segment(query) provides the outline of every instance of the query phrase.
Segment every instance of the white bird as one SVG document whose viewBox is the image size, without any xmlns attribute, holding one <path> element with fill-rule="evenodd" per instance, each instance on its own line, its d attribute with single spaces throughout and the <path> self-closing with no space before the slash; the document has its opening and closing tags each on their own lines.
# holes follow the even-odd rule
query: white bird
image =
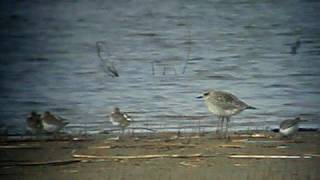
<svg viewBox="0 0 320 180">
<path fill-rule="evenodd" d="M 230 93 L 222 91 L 218 91 L 214 90 L 210 89 L 212 90 L 205 91 L 202 95 L 197 97 L 198 98 L 203 98 L 210 112 L 211 112 L 217 116 L 219 120 L 220 118 L 220 127 L 222 132 L 223 130 L 223 126 L 225 118 L 226 120 L 226 124 L 225 137 L 229 139 L 228 130 L 228 126 L 231 116 L 238 114 L 244 110 L 247 109 L 255 109 L 257 108 L 251 106 L 240 100 L 234 95 Z"/>
<path fill-rule="evenodd" d="M 279 130 L 280 134 L 285 137 L 288 137 L 296 133 L 299 129 L 299 123 L 307 120 L 303 120 L 298 117 L 294 119 L 291 119 L 285 120 L 280 123 L 280 126 Z"/>
<path fill-rule="evenodd" d="M 130 116 L 125 113 L 120 112 L 120 109 L 118 107 L 114 107 L 114 108 L 110 115 L 110 120 L 114 126 L 115 125 L 120 126 L 121 130 L 122 130 L 122 134 L 124 134 L 125 128 L 129 126 L 132 121 L 133 123 L 133 121 Z"/>
</svg>

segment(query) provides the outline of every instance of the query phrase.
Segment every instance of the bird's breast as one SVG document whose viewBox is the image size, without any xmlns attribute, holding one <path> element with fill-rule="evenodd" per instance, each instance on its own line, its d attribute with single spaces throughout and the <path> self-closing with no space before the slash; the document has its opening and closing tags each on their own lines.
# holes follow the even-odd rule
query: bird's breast
<svg viewBox="0 0 320 180">
<path fill-rule="evenodd" d="M 53 124 L 48 123 L 44 121 L 43 121 L 42 125 L 43 123 L 43 129 L 48 132 L 54 132 L 59 130 L 59 128 L 62 128 L 60 126 Z"/>
<path fill-rule="evenodd" d="M 209 110 L 209 111 L 218 116 L 231 116 L 239 113 L 240 112 L 239 109 L 233 108 L 229 108 L 227 109 L 217 105 L 213 104 L 209 102 L 206 102 L 207 106 Z"/>
<path fill-rule="evenodd" d="M 292 126 L 288 128 L 280 128 L 280 130 L 279 130 L 281 134 L 286 135 L 284 136 L 288 136 L 295 133 L 299 128 L 298 125 L 293 125 L 295 126 Z"/>
</svg>

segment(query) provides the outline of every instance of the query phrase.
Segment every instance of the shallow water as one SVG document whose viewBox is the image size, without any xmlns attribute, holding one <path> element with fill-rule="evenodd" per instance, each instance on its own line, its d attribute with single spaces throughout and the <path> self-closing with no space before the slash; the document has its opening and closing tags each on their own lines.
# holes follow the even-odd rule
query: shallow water
<svg viewBox="0 0 320 180">
<path fill-rule="evenodd" d="M 114 128 L 105 116 L 110 112 L 113 106 L 119 106 L 122 110 L 130 113 L 137 122 L 132 127 L 145 127 L 164 130 L 198 130 L 197 126 L 214 126 L 217 122 L 215 117 L 209 113 L 203 102 L 194 98 L 207 88 L 230 91 L 249 104 L 259 109 L 254 111 L 246 111 L 234 117 L 232 121 L 233 129 L 265 129 L 277 126 L 282 119 L 299 116 L 310 121 L 302 126 L 319 127 L 320 42 L 319 2 L 315 1 L 290 0 L 278 2 L 266 0 L 257 2 L 249 0 L 239 1 L 204 1 L 198 2 L 177 0 L 171 1 L 137 0 L 105 1 L 101 0 L 89 1 L 83 0 L 65 1 L 11 1 L 1 1 L 0 21 L 1 25 L 0 34 L 1 40 L 0 83 L 0 124 L 9 127 L 11 132 L 25 132 L 25 119 L 29 111 L 36 110 L 40 112 L 50 110 L 70 120 L 71 124 L 66 129 L 71 132 L 92 131 Z M 115 78 L 108 76 L 103 69 L 96 52 L 95 41 L 106 41 L 103 57 L 114 62 L 120 76 Z M 301 45 L 296 54 L 291 53 L 291 47 L 300 38 Z M 182 73 L 188 54 L 190 56 L 185 73 Z"/>
</svg>

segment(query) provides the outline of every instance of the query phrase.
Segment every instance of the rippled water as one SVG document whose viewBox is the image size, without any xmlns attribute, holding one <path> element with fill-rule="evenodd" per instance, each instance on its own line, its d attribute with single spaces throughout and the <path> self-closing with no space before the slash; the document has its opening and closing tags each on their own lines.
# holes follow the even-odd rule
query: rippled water
<svg viewBox="0 0 320 180">
<path fill-rule="evenodd" d="M 110 112 L 113 106 L 118 106 L 132 115 L 137 122 L 131 126 L 153 128 L 161 130 L 197 130 L 198 125 L 205 126 L 213 126 L 217 123 L 216 118 L 209 113 L 203 102 L 194 98 L 206 89 L 211 88 L 230 91 L 249 104 L 259 108 L 254 111 L 245 111 L 233 118 L 232 123 L 233 129 L 264 128 L 277 126 L 282 119 L 297 116 L 310 120 L 305 126 L 319 127 L 320 83 L 320 57 L 320 3 L 316 1 L 298 0 L 273 1 L 269 0 L 257 1 L 245 0 L 213 1 L 183 1 L 129 0 L 113 1 L 95 0 L 51 1 L 47 0 L 13 1 L 1 1 L 1 24 L 0 35 L 1 39 L 0 86 L 0 124 L 9 127 L 14 132 L 24 132 L 26 115 L 32 110 L 42 111 L 49 110 L 69 119 L 71 123 L 67 130 L 77 132 L 85 129 L 93 131 L 114 128 L 105 116 Z M 96 41 L 105 41 L 106 58 L 113 61 L 121 76 L 113 79 L 103 71 L 95 47 Z M 291 54 L 291 47 L 300 38 L 301 45 L 296 54 Z M 185 73 L 182 73 L 189 52 L 190 56 Z"/>
</svg>

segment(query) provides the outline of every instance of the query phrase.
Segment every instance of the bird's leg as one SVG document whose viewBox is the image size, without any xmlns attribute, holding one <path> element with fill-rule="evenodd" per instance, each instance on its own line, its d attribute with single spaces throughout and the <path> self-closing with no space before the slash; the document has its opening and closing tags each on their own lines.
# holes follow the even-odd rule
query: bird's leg
<svg viewBox="0 0 320 180">
<path fill-rule="evenodd" d="M 225 117 L 223 116 L 222 115 L 220 124 L 221 136 L 223 133 L 223 128 Z"/>
<path fill-rule="evenodd" d="M 220 134 L 221 129 L 218 128 L 221 128 L 221 123 L 222 119 L 221 121 L 221 116 L 217 116 L 219 122 L 219 126 L 218 124 L 216 131 L 216 135 Z"/>
<path fill-rule="evenodd" d="M 229 125 L 230 117 L 226 117 L 226 121 L 227 119 L 226 123 L 226 127 L 225 136 L 228 141 L 229 137 L 228 130 Z"/>
<path fill-rule="evenodd" d="M 125 133 L 125 128 L 123 127 L 121 127 L 122 135 L 123 137 Z"/>
<path fill-rule="evenodd" d="M 166 71 L 167 67 L 165 66 L 164 66 L 162 75 L 166 75 Z"/>
<path fill-rule="evenodd" d="M 198 121 L 198 134 L 200 137 L 201 131 L 200 122 L 200 118 Z"/>
<path fill-rule="evenodd" d="M 176 77 L 177 73 L 177 72 L 174 66 L 173 65 L 173 69 Z"/>
<path fill-rule="evenodd" d="M 152 61 L 151 65 L 152 63 L 152 71 L 153 77 L 155 75 L 155 71 L 154 64 Z"/>
</svg>

